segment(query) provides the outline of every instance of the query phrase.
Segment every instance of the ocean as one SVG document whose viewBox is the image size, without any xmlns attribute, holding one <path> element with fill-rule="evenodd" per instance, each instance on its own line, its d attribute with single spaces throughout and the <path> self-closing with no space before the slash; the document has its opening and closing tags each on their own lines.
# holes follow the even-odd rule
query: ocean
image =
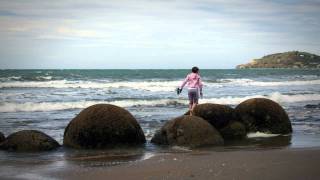
<svg viewBox="0 0 320 180">
<path fill-rule="evenodd" d="M 146 136 L 147 140 L 145 148 L 138 150 L 144 152 L 143 158 L 155 152 L 169 150 L 149 143 L 153 135 L 166 121 L 185 113 L 188 109 L 187 92 L 185 88 L 181 95 L 177 95 L 175 90 L 181 83 L 190 70 L 75 70 L 0 70 L 0 131 L 7 135 L 20 130 L 31 129 L 39 130 L 51 136 L 62 144 L 64 130 L 68 123 L 84 108 L 99 103 L 108 103 L 123 107 L 132 113 L 140 124 Z M 213 69 L 209 70 L 199 70 L 204 83 L 203 96 L 199 103 L 215 103 L 229 105 L 233 107 L 247 99 L 257 97 L 263 97 L 271 99 L 282 105 L 287 112 L 293 125 L 293 132 L 288 141 L 282 145 L 287 148 L 320 147 L 320 70 L 280 69 Z M 20 161 L 19 157 L 23 156 L 24 160 L 55 158 L 62 158 L 75 156 L 69 151 L 62 148 L 56 152 L 46 153 L 42 156 L 30 154 L 29 159 L 24 155 L 17 155 L 0 151 L 0 162 Z M 276 135 L 269 135 L 261 133 L 255 133 L 248 136 L 254 140 L 268 138 L 271 143 Z M 172 150 L 189 150 L 182 147 L 176 147 Z"/>
</svg>

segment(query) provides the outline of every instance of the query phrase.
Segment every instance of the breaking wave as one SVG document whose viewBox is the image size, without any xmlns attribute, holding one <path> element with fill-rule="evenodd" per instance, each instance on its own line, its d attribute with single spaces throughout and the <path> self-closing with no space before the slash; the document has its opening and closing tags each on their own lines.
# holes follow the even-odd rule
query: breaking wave
<svg viewBox="0 0 320 180">
<path fill-rule="evenodd" d="M 80 81 L 58 80 L 51 80 L 51 76 L 40 77 L 47 81 L 12 81 L 4 82 L 0 83 L 0 88 L 73 88 L 96 89 L 105 89 L 126 88 L 139 90 L 143 90 L 155 92 L 168 92 L 172 91 L 181 84 L 181 81 L 173 80 L 175 81 L 120 81 L 116 82 L 104 81 Z M 264 87 L 271 86 L 269 87 L 278 86 L 292 86 L 315 85 L 320 85 L 320 80 L 293 81 L 287 81 L 269 82 L 257 81 L 250 79 L 221 79 L 215 82 L 205 81 L 204 85 L 208 87 L 213 87 L 217 88 L 225 86 L 249 86 Z"/>
<path fill-rule="evenodd" d="M 219 80 L 220 83 L 237 85 L 244 86 L 292 86 L 311 85 L 320 85 L 320 81 L 319 79 L 315 80 L 305 80 L 287 81 L 269 81 L 271 82 L 265 81 L 257 81 L 250 79 L 223 79 Z"/>
<path fill-rule="evenodd" d="M 41 81 L 43 82 L 35 81 L 18 81 L 1 83 L 0 88 L 71 88 L 100 89 L 123 88 L 138 89 L 157 92 L 155 91 L 172 91 L 182 82 L 178 81 L 157 81 L 145 82 L 147 81 L 141 82 L 105 82 L 83 81 L 73 81 L 61 80 L 58 80 L 54 81 Z"/>
<path fill-rule="evenodd" d="M 92 105 L 102 103 L 107 103 L 112 104 L 123 107 L 156 106 L 162 107 L 163 106 L 186 106 L 189 102 L 185 99 L 167 99 L 145 100 L 131 100 L 103 101 L 86 101 L 64 102 L 39 102 L 41 103 L 31 102 L 20 103 L 8 102 L 0 103 L 0 112 L 19 112 L 26 111 L 24 112 L 43 111 L 50 111 L 72 109 L 80 109 L 85 108 Z M 248 99 L 253 98 L 268 98 L 277 102 L 280 103 L 305 102 L 303 101 L 320 101 L 320 94 L 308 94 L 300 95 L 302 94 L 292 95 L 284 95 L 278 92 L 267 95 L 260 95 L 240 97 L 225 97 L 215 98 L 201 99 L 199 103 L 212 103 L 232 105 L 236 105 Z"/>
</svg>

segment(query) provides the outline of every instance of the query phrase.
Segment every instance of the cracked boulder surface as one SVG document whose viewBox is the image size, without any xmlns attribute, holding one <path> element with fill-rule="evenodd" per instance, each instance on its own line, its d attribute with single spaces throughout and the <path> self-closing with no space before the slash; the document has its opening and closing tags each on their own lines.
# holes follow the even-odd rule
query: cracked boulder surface
<svg viewBox="0 0 320 180">
<path fill-rule="evenodd" d="M 167 122 L 161 129 L 156 132 L 151 141 L 153 143 L 163 145 L 174 145 L 190 147 L 192 148 L 197 147 L 213 145 L 223 145 L 224 141 L 222 137 L 218 131 L 210 124 L 206 121 L 200 117 L 184 115 L 173 119 Z"/>
<path fill-rule="evenodd" d="M 42 132 L 35 130 L 23 130 L 14 133 L 10 135 L 1 143 L 0 148 L 5 150 L 12 151 L 19 151 L 23 152 L 34 151 L 48 151 L 53 150 L 59 147 L 60 147 L 59 143 L 51 137 Z"/>
<path fill-rule="evenodd" d="M 80 112 L 68 125 L 65 130 L 63 144 L 68 147 L 82 149 L 97 149 L 112 148 L 116 146 L 128 146 L 144 144 L 146 140 L 143 132 L 140 126 L 137 121 L 130 112 L 120 107 L 114 105 L 108 104 L 96 104 L 85 109 Z"/>
<path fill-rule="evenodd" d="M 241 103 L 235 108 L 236 114 L 238 118 L 237 119 L 244 124 L 248 132 L 256 132 L 258 131 L 266 133 L 279 134 L 288 134 L 292 132 L 292 126 L 287 113 L 279 104 L 269 99 L 263 98 L 253 98 L 245 101 Z"/>
</svg>

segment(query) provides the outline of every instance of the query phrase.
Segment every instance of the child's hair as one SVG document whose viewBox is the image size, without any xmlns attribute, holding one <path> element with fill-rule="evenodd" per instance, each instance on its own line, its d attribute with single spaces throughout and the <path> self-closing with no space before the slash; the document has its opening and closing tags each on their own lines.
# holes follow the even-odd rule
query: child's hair
<svg viewBox="0 0 320 180">
<path fill-rule="evenodd" d="M 193 73 L 198 73 L 199 69 L 198 67 L 193 67 L 192 70 Z"/>
</svg>

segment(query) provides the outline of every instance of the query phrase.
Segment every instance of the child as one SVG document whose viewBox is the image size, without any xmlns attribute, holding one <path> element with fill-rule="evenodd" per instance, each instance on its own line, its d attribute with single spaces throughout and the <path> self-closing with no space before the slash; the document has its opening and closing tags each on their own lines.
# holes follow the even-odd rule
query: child
<svg viewBox="0 0 320 180">
<path fill-rule="evenodd" d="M 184 86 L 188 83 L 188 91 L 189 105 L 190 115 L 193 115 L 193 110 L 198 103 L 199 95 L 199 91 L 200 93 L 201 98 L 203 97 L 202 90 L 202 86 L 203 86 L 200 75 L 199 74 L 199 68 L 197 67 L 193 67 L 192 69 L 192 73 L 188 74 L 187 76 L 178 90 L 178 94 L 180 94 Z"/>
</svg>

